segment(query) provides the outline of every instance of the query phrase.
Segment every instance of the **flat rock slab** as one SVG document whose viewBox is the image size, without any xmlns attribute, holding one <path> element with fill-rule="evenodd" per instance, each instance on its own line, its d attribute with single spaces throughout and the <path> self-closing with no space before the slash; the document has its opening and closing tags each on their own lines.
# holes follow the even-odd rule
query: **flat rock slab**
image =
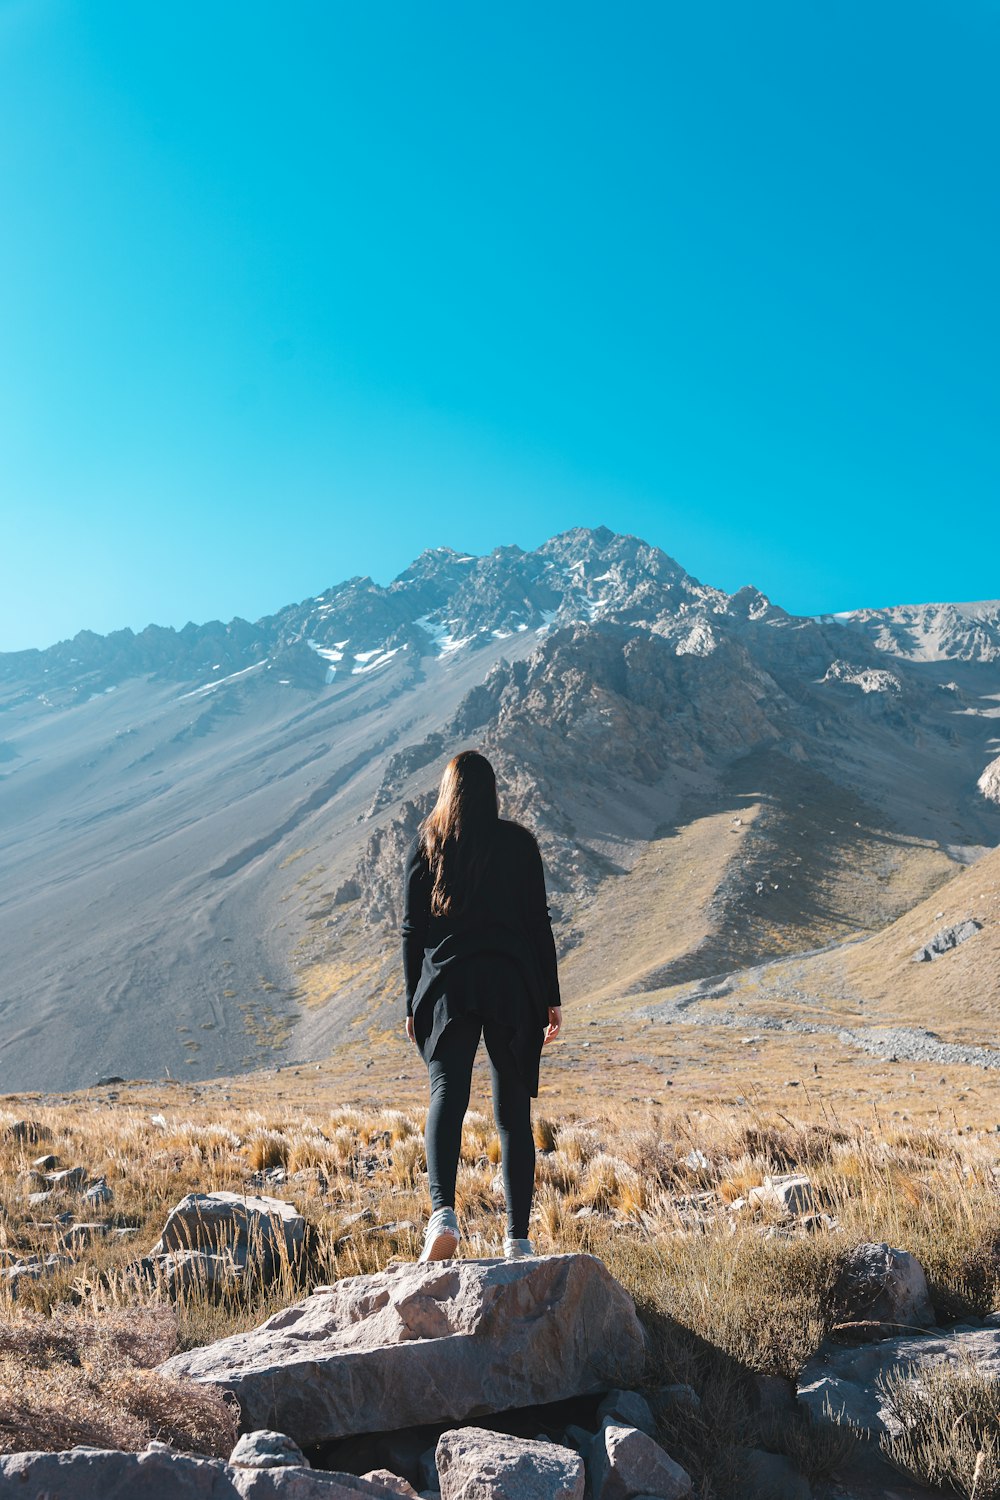
<svg viewBox="0 0 1000 1500">
<path fill-rule="evenodd" d="M 813 1420 L 824 1425 L 831 1421 L 825 1410 L 827 1405 L 856 1428 L 865 1429 L 875 1438 L 884 1434 L 897 1435 L 898 1425 L 876 1389 L 876 1378 L 890 1372 L 902 1373 L 907 1366 L 924 1367 L 946 1361 L 958 1364 L 966 1360 L 974 1361 L 979 1374 L 1000 1381 L 1000 1328 L 960 1325 L 935 1336 L 906 1336 L 850 1348 L 826 1341 L 802 1369 L 798 1383 L 798 1401 L 808 1409 Z"/>
<path fill-rule="evenodd" d="M 22 1452 L 0 1456 L 0 1500 L 114 1500 L 227 1500 L 336 1500 L 386 1500 L 386 1489 L 355 1476 L 295 1466 L 258 1470 L 233 1468 L 224 1461 L 174 1452 L 161 1444 L 139 1453 L 80 1446 L 57 1452 Z"/>
<path fill-rule="evenodd" d="M 584 1500 L 585 1472 L 582 1459 L 571 1449 L 547 1442 L 524 1439 L 473 1427 L 444 1432 L 438 1443 L 435 1456 L 442 1500 Z"/>
<path fill-rule="evenodd" d="M 287 1434 L 305 1448 L 347 1436 L 463 1419 L 633 1385 L 642 1377 L 646 1343 L 631 1299 L 596 1257 L 576 1253 L 512 1261 L 462 1260 L 393 1266 L 378 1274 L 344 1279 L 275 1314 L 256 1329 L 172 1357 L 158 1368 L 166 1375 L 187 1377 L 234 1392 L 241 1406 L 241 1429 L 272 1428 Z"/>
</svg>

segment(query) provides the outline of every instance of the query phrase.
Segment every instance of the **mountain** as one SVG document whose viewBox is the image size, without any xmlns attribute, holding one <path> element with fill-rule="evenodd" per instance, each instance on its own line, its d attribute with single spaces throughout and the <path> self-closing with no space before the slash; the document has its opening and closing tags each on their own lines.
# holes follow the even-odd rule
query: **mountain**
<svg viewBox="0 0 1000 1500">
<path fill-rule="evenodd" d="M 6 968 L 0 1007 L 0 1090 L 74 1088 L 108 1074 L 207 1077 L 286 1057 L 310 1058 L 399 1022 L 397 929 L 401 859 L 450 754 L 478 744 L 496 763 L 506 812 L 536 828 L 546 862 L 568 1006 L 652 989 L 879 931 L 1000 840 L 1000 603 L 907 606 L 812 618 L 791 616 L 750 585 L 731 595 L 701 583 L 659 549 L 603 528 L 566 531 L 532 552 L 508 546 L 478 558 L 441 548 L 426 552 L 386 587 L 357 577 L 261 620 L 79 635 L 47 650 L 0 654 L 0 937 Z"/>
</svg>

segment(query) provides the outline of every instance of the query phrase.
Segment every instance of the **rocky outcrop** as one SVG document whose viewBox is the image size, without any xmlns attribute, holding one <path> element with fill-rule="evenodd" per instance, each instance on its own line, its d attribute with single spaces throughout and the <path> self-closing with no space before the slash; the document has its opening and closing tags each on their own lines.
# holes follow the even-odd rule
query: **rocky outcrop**
<svg viewBox="0 0 1000 1500">
<path fill-rule="evenodd" d="M 977 781 L 977 787 L 982 796 L 991 802 L 1000 803 L 1000 756 L 987 765 Z"/>
<path fill-rule="evenodd" d="M 975 935 L 982 927 L 982 923 L 974 919 L 968 919 L 960 923 L 943 928 L 932 937 L 927 944 L 916 951 L 912 957 L 914 962 L 929 962 L 951 950 Z"/>
<path fill-rule="evenodd" d="M 465 1418 L 633 1384 L 640 1378 L 645 1356 L 644 1338 L 631 1300 L 595 1256 L 557 1255 L 517 1262 L 453 1261 L 432 1265 L 397 1265 L 375 1275 L 347 1279 L 279 1312 L 256 1329 L 170 1358 L 160 1368 L 164 1374 L 189 1377 L 234 1392 L 240 1404 L 244 1428 L 275 1428 L 307 1447 L 349 1435 Z"/>
</svg>

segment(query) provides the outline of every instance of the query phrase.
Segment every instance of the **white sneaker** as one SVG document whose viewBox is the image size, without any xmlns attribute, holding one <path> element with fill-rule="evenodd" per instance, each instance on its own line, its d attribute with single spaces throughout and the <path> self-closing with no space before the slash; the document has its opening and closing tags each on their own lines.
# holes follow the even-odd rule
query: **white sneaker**
<svg viewBox="0 0 1000 1500">
<path fill-rule="evenodd" d="M 507 1236 L 504 1240 L 503 1250 L 505 1260 L 512 1260 L 533 1257 L 535 1253 L 530 1240 L 526 1238 L 514 1238 Z"/>
<path fill-rule="evenodd" d="M 418 1263 L 442 1260 L 453 1257 L 457 1249 L 460 1237 L 457 1217 L 453 1208 L 442 1208 L 432 1213 L 428 1223 L 423 1247 Z"/>
</svg>

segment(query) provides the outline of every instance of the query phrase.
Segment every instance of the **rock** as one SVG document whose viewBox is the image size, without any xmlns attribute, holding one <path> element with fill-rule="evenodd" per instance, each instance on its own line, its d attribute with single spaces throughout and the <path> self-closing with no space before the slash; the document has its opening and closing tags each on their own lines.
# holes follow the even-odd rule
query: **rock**
<svg viewBox="0 0 1000 1500">
<path fill-rule="evenodd" d="M 659 1500 L 680 1500 L 693 1492 L 692 1478 L 650 1437 L 636 1428 L 618 1425 L 609 1420 L 604 1423 L 592 1446 L 589 1459 L 589 1474 L 594 1500 L 634 1500 L 638 1497 L 655 1497 Z"/>
<path fill-rule="evenodd" d="M 139 1453 L 80 1446 L 57 1452 L 24 1452 L 0 1455 L 0 1497 L 21 1495 L 30 1500 L 44 1496 L 67 1500 L 127 1500 L 140 1494 L 144 1500 L 224 1500 L 236 1500 L 239 1494 L 223 1462 L 176 1453 L 160 1443 Z"/>
<path fill-rule="evenodd" d="M 492 1260 L 392 1265 L 381 1273 L 342 1280 L 273 1315 L 257 1328 L 172 1357 L 159 1367 L 167 1375 L 186 1376 L 235 1392 L 245 1428 L 268 1427 L 291 1434 L 304 1448 L 345 1436 L 447 1421 L 603 1391 L 637 1382 L 643 1371 L 646 1343 L 631 1299 L 595 1256 L 568 1254 L 509 1261 Z"/>
<path fill-rule="evenodd" d="M 575 1424 L 571 1424 L 565 1428 L 564 1437 L 566 1443 L 580 1453 L 586 1461 L 595 1434 Z"/>
<path fill-rule="evenodd" d="M 292 1205 L 278 1199 L 220 1191 L 206 1194 L 194 1193 L 188 1195 L 171 1210 L 159 1240 L 149 1253 L 154 1257 L 169 1252 L 203 1250 L 216 1254 L 229 1249 L 238 1264 L 245 1266 L 252 1260 L 258 1262 L 261 1273 L 270 1278 L 277 1274 L 283 1253 L 293 1260 L 304 1240 L 305 1220 Z"/>
<path fill-rule="evenodd" d="M 783 1377 L 752 1372 L 751 1380 L 758 1409 L 766 1421 L 778 1421 L 794 1414 L 796 1407 L 796 1388 L 794 1382 Z"/>
<path fill-rule="evenodd" d="M 621 1425 L 634 1427 L 652 1437 L 657 1433 L 655 1419 L 648 1403 L 642 1395 L 634 1391 L 614 1390 L 609 1392 L 597 1409 L 596 1418 L 598 1426 L 602 1425 L 606 1419 L 611 1418 Z"/>
<path fill-rule="evenodd" d="M 751 1188 L 747 1196 L 749 1202 L 788 1215 L 805 1214 L 815 1209 L 812 1185 L 808 1177 L 801 1174 L 788 1173 L 766 1176 L 763 1185 Z"/>
<path fill-rule="evenodd" d="M 836 1320 L 841 1323 L 867 1321 L 895 1327 L 931 1327 L 936 1321 L 924 1271 L 918 1260 L 909 1252 L 891 1248 L 888 1244 L 864 1242 L 849 1251 L 833 1293 L 833 1303 Z"/>
<path fill-rule="evenodd" d="M 228 1250 L 216 1255 L 200 1250 L 187 1250 L 145 1257 L 131 1265 L 130 1269 L 137 1275 L 159 1284 L 169 1297 L 176 1298 L 192 1291 L 204 1289 L 213 1291 L 223 1287 L 244 1276 L 245 1268 L 237 1263 Z"/>
<path fill-rule="evenodd" d="M 229 1456 L 230 1466 L 254 1469 L 288 1466 L 310 1467 L 298 1445 L 285 1434 L 268 1429 L 259 1429 L 241 1436 Z"/>
<path fill-rule="evenodd" d="M 84 1191 L 82 1197 L 84 1202 L 95 1204 L 108 1203 L 112 1201 L 113 1194 L 103 1177 Z"/>
<path fill-rule="evenodd" d="M 960 923 L 940 929 L 927 943 L 912 955 L 912 962 L 929 962 L 972 937 L 982 928 L 982 923 L 974 919 L 968 919 Z"/>
<path fill-rule="evenodd" d="M 1000 755 L 986 766 L 977 781 L 977 787 L 983 797 L 996 803 L 1000 803 Z"/>
<path fill-rule="evenodd" d="M 3 1139 L 11 1142 L 18 1141 L 34 1144 L 51 1136 L 50 1130 L 39 1122 L 26 1119 L 19 1119 L 12 1122 L 4 1128 Z"/>
<path fill-rule="evenodd" d="M 436 1444 L 422 1452 L 418 1460 L 418 1479 L 422 1490 L 440 1490 L 440 1483 L 436 1460 Z"/>
<path fill-rule="evenodd" d="M 379 1487 L 387 1494 L 391 1496 L 402 1496 L 406 1500 L 418 1500 L 418 1491 L 404 1478 L 384 1468 L 370 1470 L 362 1477 L 370 1483 Z"/>
<path fill-rule="evenodd" d="M 786 1455 L 776 1454 L 759 1449 L 741 1449 L 740 1456 L 743 1460 L 747 1500 L 810 1500 L 811 1488 L 806 1478 L 797 1470 L 792 1462 Z"/>
<path fill-rule="evenodd" d="M 85 1168 L 79 1166 L 46 1173 L 45 1179 L 53 1189 L 78 1190 L 85 1186 L 89 1180 L 89 1175 Z"/>
<path fill-rule="evenodd" d="M 845 1347 L 826 1340 L 801 1370 L 798 1383 L 798 1400 L 818 1425 L 825 1426 L 831 1421 L 824 1411 L 826 1404 L 856 1428 L 868 1431 L 872 1436 L 898 1435 L 898 1425 L 882 1401 L 875 1384 L 877 1377 L 892 1371 L 903 1374 L 910 1365 L 918 1377 L 921 1367 L 946 1360 L 954 1362 L 968 1358 L 974 1361 L 980 1374 L 1000 1382 L 1000 1328 L 957 1325 L 944 1336 L 907 1336 L 858 1347 Z"/>
<path fill-rule="evenodd" d="M 234 1467 L 221 1460 L 174 1452 L 166 1443 L 153 1442 L 141 1453 L 81 1446 L 58 1452 L 25 1452 L 0 1455 L 0 1498 L 19 1496 L 26 1500 L 128 1500 L 141 1495 L 142 1500 L 358 1500 L 359 1495 L 375 1500 L 386 1500 L 386 1490 L 354 1475 L 286 1466 L 257 1469 Z"/>
<path fill-rule="evenodd" d="M 441 1483 L 441 1500 L 584 1500 L 585 1473 L 582 1459 L 570 1449 L 549 1443 L 519 1438 L 474 1427 L 445 1431 L 439 1440 L 436 1450 L 437 1469 Z"/>
<path fill-rule="evenodd" d="M 42 1174 L 54 1170 L 58 1164 L 58 1157 L 53 1154 L 45 1154 L 34 1160 L 31 1164 L 34 1171 Z"/>
<path fill-rule="evenodd" d="M 654 1392 L 653 1398 L 657 1412 L 670 1418 L 697 1413 L 701 1407 L 700 1397 L 691 1385 L 684 1383 L 674 1383 L 661 1387 Z"/>
</svg>

